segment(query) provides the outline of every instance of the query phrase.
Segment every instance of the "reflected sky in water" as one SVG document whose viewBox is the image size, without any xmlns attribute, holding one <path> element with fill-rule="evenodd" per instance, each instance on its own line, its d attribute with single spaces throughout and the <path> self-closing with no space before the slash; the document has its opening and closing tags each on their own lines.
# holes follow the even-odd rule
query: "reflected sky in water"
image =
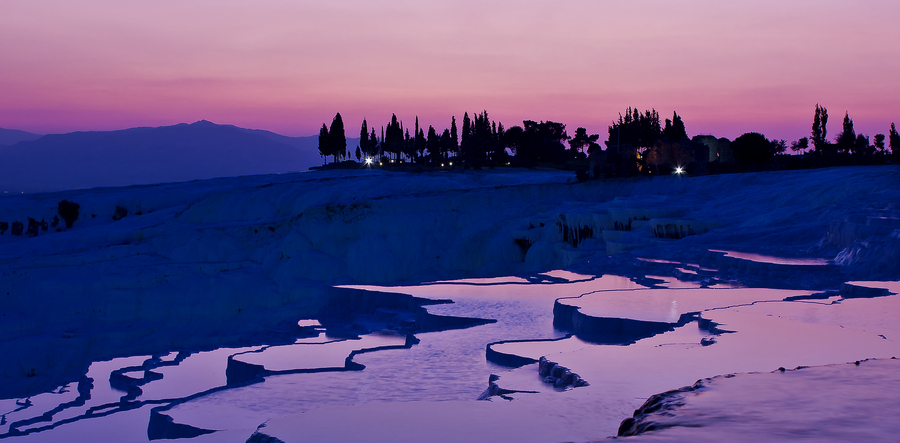
<svg viewBox="0 0 900 443">
<path fill-rule="evenodd" d="M 567 272 L 555 272 L 533 276 L 495 279 L 473 279 L 408 286 L 352 286 L 360 290 L 409 294 L 426 299 L 455 301 L 424 307 L 432 315 L 494 319 L 498 322 L 474 327 L 416 334 L 419 342 L 406 349 L 407 335 L 395 332 L 373 333 L 355 337 L 330 336 L 316 320 L 302 320 L 297 324 L 314 333 L 280 344 L 130 357 L 92 363 L 81 383 L 91 397 L 80 395 L 78 382 L 26 399 L 0 400 L 0 413 L 5 413 L 1 433 L 58 424 L 55 428 L 12 440 L 34 442 L 57 441 L 61 438 L 95 435 L 99 428 L 127 441 L 146 441 L 150 408 L 162 406 L 174 422 L 211 430 L 251 430 L 274 417 L 288 416 L 322 434 L 324 423 L 312 423 L 293 414 L 330 407 L 355 409 L 367 404 L 384 402 L 415 403 L 418 413 L 425 414 L 439 402 L 456 402 L 463 409 L 486 389 L 489 374 L 499 374 L 501 388 L 539 392 L 535 394 L 517 394 L 510 408 L 488 407 L 484 413 L 501 423 L 512 410 L 524 418 L 548 409 L 579 410 L 561 421 L 577 436 L 596 438 L 614 434 L 618 422 L 650 395 L 690 383 L 699 378 L 734 372 L 771 371 L 781 366 L 818 365 L 900 354 L 900 330 L 891 313 L 900 312 L 900 296 L 846 299 L 837 294 L 823 298 L 803 299 L 813 292 L 720 286 L 706 287 L 668 277 L 654 278 L 652 288 L 618 276 L 591 277 Z M 639 339 L 632 345 L 598 345 L 554 327 L 554 303 L 564 304 L 589 317 L 670 323 L 670 330 Z M 485 350 L 489 344 L 497 352 L 537 359 L 543 355 L 575 371 L 591 385 L 563 391 L 542 384 L 534 364 L 512 369 L 486 361 Z M 224 372 L 229 358 L 268 370 L 264 382 L 229 386 Z M 345 370 L 346 359 L 354 350 L 383 349 L 353 356 L 353 363 L 366 366 L 364 370 Z M 899 289 L 900 283 L 856 282 L 860 286 Z M 130 380 L 139 391 L 109 381 L 116 378 Z M 80 419 L 88 411 L 110 414 Z M 332 368 L 338 372 L 296 372 Z M 35 419 L 52 411 L 48 421 Z M 594 417 L 589 425 L 581 418 Z M 356 418 L 345 417 L 350 426 Z"/>
</svg>

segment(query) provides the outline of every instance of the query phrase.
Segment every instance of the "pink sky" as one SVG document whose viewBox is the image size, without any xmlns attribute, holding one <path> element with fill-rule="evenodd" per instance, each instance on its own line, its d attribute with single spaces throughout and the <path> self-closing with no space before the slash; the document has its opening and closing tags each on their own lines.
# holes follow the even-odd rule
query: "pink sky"
<svg viewBox="0 0 900 443">
<path fill-rule="evenodd" d="M 549 1 L 273 0 L 254 2 L 231 0 L 128 1 L 110 0 L 3 0 L 0 4 L 0 127 L 43 133 L 166 125 L 203 119 L 292 135 L 312 135 L 339 110 L 351 135 L 356 135 L 363 116 L 371 126 L 385 124 L 394 112 L 411 127 L 417 114 L 423 126 L 449 127 L 450 117 L 485 110 L 509 127 L 525 119 L 561 121 L 572 134 L 578 125 L 605 135 L 606 128 L 626 107 L 655 108 L 666 118 L 675 110 L 683 117 L 690 135 L 710 133 L 731 138 L 751 130 L 791 141 L 809 134 L 816 103 L 829 108 L 829 136 L 838 134 L 844 111 L 849 111 L 859 133 L 887 133 L 891 122 L 900 120 L 900 3 L 895 0 L 767 0 L 736 2 L 716 0 Z"/>
</svg>

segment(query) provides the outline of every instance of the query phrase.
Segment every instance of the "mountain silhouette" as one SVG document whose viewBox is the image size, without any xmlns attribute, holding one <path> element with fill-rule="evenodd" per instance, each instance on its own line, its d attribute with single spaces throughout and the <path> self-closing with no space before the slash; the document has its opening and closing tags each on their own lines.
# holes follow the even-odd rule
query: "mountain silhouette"
<svg viewBox="0 0 900 443">
<path fill-rule="evenodd" d="M 0 128 L 0 146 L 11 145 L 24 141 L 34 140 L 40 138 L 41 135 L 30 133 L 25 131 Z"/>
<path fill-rule="evenodd" d="M 36 192 L 106 186 L 118 186 L 183 181 L 219 177 L 301 171 L 323 163 L 317 151 L 317 137 L 288 137 L 267 131 L 246 129 L 230 125 L 220 125 L 203 120 L 194 123 L 159 127 L 141 127 L 115 131 L 80 132 L 46 135 L 35 140 L 21 141 L 11 146 L 0 147 L 0 190 L 12 192 Z"/>
</svg>

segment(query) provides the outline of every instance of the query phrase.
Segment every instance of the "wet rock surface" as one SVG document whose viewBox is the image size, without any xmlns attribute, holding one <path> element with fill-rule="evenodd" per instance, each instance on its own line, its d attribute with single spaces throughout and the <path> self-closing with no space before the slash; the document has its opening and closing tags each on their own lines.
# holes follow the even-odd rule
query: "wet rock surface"
<svg viewBox="0 0 900 443">
<path fill-rule="evenodd" d="M 539 374 L 543 379 L 544 383 L 550 384 L 559 389 L 574 388 L 590 385 L 577 374 L 565 367 L 549 360 L 545 357 L 541 357 L 539 361 L 538 370 Z"/>
<path fill-rule="evenodd" d="M 651 396 L 632 416 L 622 421 L 618 431 L 618 437 L 629 437 L 627 441 L 725 441 L 738 439 L 742 441 L 894 441 L 900 428 L 895 415 L 900 402 L 895 396 L 881 395 L 885 391 L 892 392 L 900 386 L 900 362 L 894 358 L 856 361 L 844 364 L 808 367 L 802 366 L 792 369 L 779 368 L 769 373 L 733 374 L 699 380 L 693 385 Z"/>
<path fill-rule="evenodd" d="M 512 394 L 520 393 L 535 394 L 539 392 L 534 391 L 503 389 L 496 383 L 501 377 L 495 374 L 489 375 L 488 387 L 476 400 L 488 400 L 492 397 L 498 396 L 506 400 L 513 400 Z"/>
</svg>

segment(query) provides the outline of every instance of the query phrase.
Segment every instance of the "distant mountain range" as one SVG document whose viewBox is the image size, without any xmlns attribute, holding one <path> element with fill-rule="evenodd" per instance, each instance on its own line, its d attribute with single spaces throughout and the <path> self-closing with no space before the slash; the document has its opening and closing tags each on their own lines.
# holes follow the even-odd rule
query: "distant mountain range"
<svg viewBox="0 0 900 443">
<path fill-rule="evenodd" d="M 35 192 L 97 187 L 184 181 L 218 177 L 303 171 L 324 163 L 318 152 L 318 136 L 300 137 L 287 137 L 269 131 L 245 129 L 230 125 L 219 125 L 204 120 L 194 123 L 160 127 L 143 127 L 114 131 L 80 132 L 42 136 L 14 130 L 0 130 L 0 191 L 15 192 Z M 357 140 L 348 138 L 348 146 L 356 146 Z"/>
<path fill-rule="evenodd" d="M 37 139 L 41 137 L 41 135 L 18 130 L 4 129 L 0 127 L 0 147 L 7 145 L 12 145 L 24 141 L 28 141 Z"/>
</svg>

